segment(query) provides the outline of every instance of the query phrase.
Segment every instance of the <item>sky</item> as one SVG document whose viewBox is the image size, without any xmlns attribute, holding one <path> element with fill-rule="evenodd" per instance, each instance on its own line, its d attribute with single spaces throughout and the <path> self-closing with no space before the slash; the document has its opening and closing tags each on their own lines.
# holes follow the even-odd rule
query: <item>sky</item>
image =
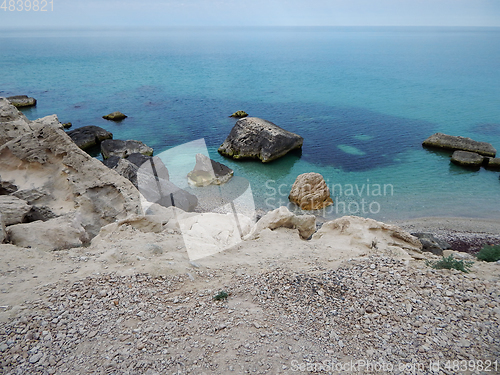
<svg viewBox="0 0 500 375">
<path fill-rule="evenodd" d="M 105 28 L 123 27 L 127 28 L 140 27 L 205 26 L 489 26 L 500 27 L 500 0 L 118 0 L 38 0 L 40 5 L 47 1 L 44 11 L 27 10 L 28 3 L 34 4 L 36 0 L 0 0 L 0 29 L 25 28 Z"/>
</svg>

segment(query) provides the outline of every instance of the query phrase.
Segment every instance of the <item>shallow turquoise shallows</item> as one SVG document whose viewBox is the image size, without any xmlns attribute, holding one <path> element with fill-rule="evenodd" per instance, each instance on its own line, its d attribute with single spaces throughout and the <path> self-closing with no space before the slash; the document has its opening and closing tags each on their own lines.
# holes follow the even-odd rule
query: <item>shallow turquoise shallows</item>
<svg viewBox="0 0 500 375">
<path fill-rule="evenodd" d="M 98 125 L 112 132 L 117 139 L 138 139 L 153 147 L 156 153 L 204 137 L 212 158 L 233 168 L 236 174 L 249 179 L 258 208 L 269 209 L 286 204 L 289 191 L 297 175 L 307 172 L 321 172 L 330 187 L 335 204 L 325 214 L 330 217 L 352 214 L 384 220 L 429 216 L 458 216 L 500 218 L 500 172 L 466 170 L 450 164 L 448 153 L 430 151 L 422 148 L 421 142 L 436 131 L 491 142 L 500 152 L 500 28 L 245 28 L 241 29 L 170 29 L 150 31 L 4 31 L 0 33 L 0 96 L 27 94 L 39 99 L 37 107 L 23 111 L 31 119 L 56 113 L 62 122 L 73 122 L 73 128 L 88 125 Z M 263 118 L 304 137 L 303 153 L 294 153 L 268 164 L 252 161 L 238 162 L 223 158 L 216 152 L 237 120 L 227 117 L 237 110 L 244 110 L 252 116 Z M 123 111 L 129 118 L 119 123 L 103 120 L 101 116 L 114 111 Z"/>
</svg>

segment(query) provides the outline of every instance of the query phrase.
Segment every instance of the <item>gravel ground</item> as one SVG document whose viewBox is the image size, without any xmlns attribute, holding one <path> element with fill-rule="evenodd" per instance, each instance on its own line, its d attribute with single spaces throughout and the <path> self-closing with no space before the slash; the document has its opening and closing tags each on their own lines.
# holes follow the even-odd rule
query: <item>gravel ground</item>
<svg viewBox="0 0 500 375">
<path fill-rule="evenodd" d="M 262 270 L 256 274 L 234 274 L 228 283 L 215 271 L 195 269 L 183 275 L 156 277 L 144 274 L 132 276 L 96 275 L 74 282 L 61 281 L 39 288 L 40 299 L 25 303 L 23 312 L 14 319 L 0 325 L 0 374 L 207 374 L 378 373 L 415 374 L 500 373 L 500 344 L 500 281 L 490 281 L 456 271 L 430 269 L 422 262 L 405 262 L 377 256 L 347 262 L 336 270 L 312 267 L 299 274 L 280 268 Z M 213 298 L 221 290 L 228 291 L 228 298 L 218 301 Z"/>
</svg>

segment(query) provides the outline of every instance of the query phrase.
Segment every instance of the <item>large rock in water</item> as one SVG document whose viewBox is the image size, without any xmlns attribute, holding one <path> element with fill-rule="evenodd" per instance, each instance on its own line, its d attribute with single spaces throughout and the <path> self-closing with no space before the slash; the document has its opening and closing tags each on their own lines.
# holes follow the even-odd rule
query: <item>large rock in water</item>
<svg viewBox="0 0 500 375">
<path fill-rule="evenodd" d="M 124 114 L 118 111 L 116 111 L 104 116 L 103 117 L 103 118 L 108 120 L 115 121 L 120 121 L 128 117 Z"/>
<path fill-rule="evenodd" d="M 24 107 L 35 106 L 36 104 L 36 99 L 32 97 L 29 97 L 25 95 L 16 95 L 18 96 L 13 96 L 7 97 L 7 100 L 14 106 L 18 108 Z"/>
<path fill-rule="evenodd" d="M 113 134 L 100 127 L 91 125 L 90 126 L 86 126 L 67 132 L 75 144 L 83 150 L 85 150 L 91 147 L 99 144 L 104 140 L 113 138 Z"/>
<path fill-rule="evenodd" d="M 256 117 L 247 117 L 237 121 L 224 143 L 219 147 L 218 152 L 225 156 L 231 157 L 235 159 L 250 158 L 260 159 L 263 162 L 269 162 L 283 156 L 292 150 L 301 148 L 303 143 L 303 138 L 297 134 L 284 130 L 273 123 Z"/>
<path fill-rule="evenodd" d="M 472 167 L 479 168 L 483 163 L 484 157 L 474 152 L 462 151 L 454 151 L 453 156 L 452 154 L 451 160 L 454 164 L 466 167 Z"/>
<path fill-rule="evenodd" d="M 228 167 L 211 159 L 203 154 L 196 154 L 196 164 L 193 170 L 187 174 L 189 184 L 199 187 L 207 186 L 212 184 L 216 185 L 220 185 L 230 180 L 234 173 L 234 171 Z"/>
<path fill-rule="evenodd" d="M 484 158 L 487 159 L 486 162 L 485 168 L 487 169 L 494 170 L 500 170 L 500 158 Z"/>
<path fill-rule="evenodd" d="M 329 189 L 322 175 L 321 174 L 310 172 L 312 173 L 305 173 L 298 176 L 292 187 L 288 198 L 291 202 L 296 204 L 303 210 L 315 210 L 322 209 L 333 204 Z"/>
<path fill-rule="evenodd" d="M 113 140 L 109 139 L 105 140 L 101 143 L 101 154 L 105 160 L 111 156 L 118 156 L 122 158 L 126 158 L 130 155 L 134 153 L 138 153 L 149 156 L 153 156 L 153 149 L 150 147 L 139 141 L 131 140 L 124 141 L 122 140 Z"/>
<path fill-rule="evenodd" d="M 57 126 L 46 125 L 38 123 L 26 122 L 24 116 L 13 117 L 7 123 L 16 122 L 25 126 L 18 126 L 19 131 L 16 137 L 7 142 L 0 147 L 0 174 L 3 181 L 7 181 L 18 189 L 14 194 L 25 197 L 33 205 L 43 207 L 59 217 L 78 212 L 81 225 L 91 238 L 97 234 L 102 226 L 134 214 L 142 214 L 139 192 L 131 183 L 76 146 L 69 136 Z M 0 138 L 5 140 L 4 123 L 0 123 Z M 14 136 L 14 129 L 9 127 L 9 138 Z"/>
<path fill-rule="evenodd" d="M 423 142 L 423 146 L 428 147 L 455 151 L 458 150 L 472 152 L 485 156 L 495 157 L 496 153 L 496 149 L 489 143 L 485 142 L 478 142 L 471 139 L 458 136 L 454 136 L 448 135 L 441 133 L 435 133 L 428 138 Z"/>
</svg>

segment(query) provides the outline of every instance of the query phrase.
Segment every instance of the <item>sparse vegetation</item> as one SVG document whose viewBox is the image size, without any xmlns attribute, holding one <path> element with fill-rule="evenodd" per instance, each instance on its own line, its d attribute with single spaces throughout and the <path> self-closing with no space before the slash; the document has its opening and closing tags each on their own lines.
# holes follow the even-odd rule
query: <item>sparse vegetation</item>
<svg viewBox="0 0 500 375">
<path fill-rule="evenodd" d="M 478 252 L 477 256 L 476 254 L 477 259 L 482 260 L 488 262 L 495 262 L 499 260 L 500 260 L 500 245 L 486 245 Z"/>
<path fill-rule="evenodd" d="M 440 260 L 433 262 L 427 260 L 427 265 L 435 269 L 455 269 L 463 272 L 468 273 L 474 262 L 473 261 L 459 260 L 456 259 L 451 255 L 447 257 L 444 257 Z"/>
<path fill-rule="evenodd" d="M 224 291 L 220 291 L 220 292 L 216 294 L 213 298 L 213 299 L 218 301 L 225 300 L 228 298 L 228 293 Z"/>
</svg>

